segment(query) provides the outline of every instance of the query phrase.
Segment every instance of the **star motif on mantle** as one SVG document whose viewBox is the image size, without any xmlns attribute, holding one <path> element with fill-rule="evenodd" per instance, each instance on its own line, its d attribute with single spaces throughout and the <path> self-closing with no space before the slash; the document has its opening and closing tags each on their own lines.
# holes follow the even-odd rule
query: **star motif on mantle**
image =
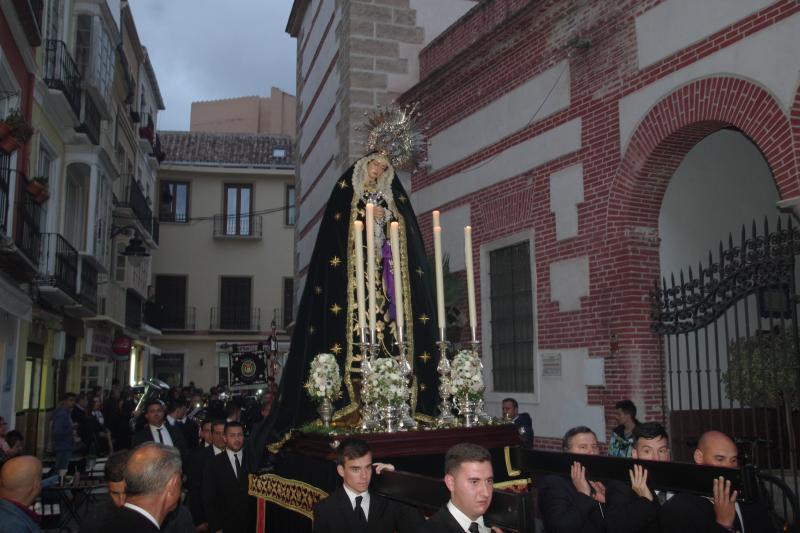
<svg viewBox="0 0 800 533">
<path fill-rule="evenodd" d="M 315 331 L 315 329 L 313 325 L 310 325 L 308 329 L 308 333 L 311 335 L 313 335 Z"/>
<path fill-rule="evenodd" d="M 426 363 L 431 359 L 431 355 L 426 351 L 425 351 L 420 355 L 419 354 L 418 359 L 422 360 L 425 364 Z"/>
<path fill-rule="evenodd" d="M 330 349 L 331 353 L 338 356 L 342 351 L 342 347 L 339 343 L 335 343 Z"/>
<path fill-rule="evenodd" d="M 330 307 L 330 311 L 335 315 L 333 316 L 338 316 L 339 312 L 341 312 L 342 308 L 336 303 L 335 303 Z"/>
<path fill-rule="evenodd" d="M 337 256 L 333 256 L 329 261 L 329 264 L 334 268 L 338 267 L 341 263 L 341 259 Z"/>
<path fill-rule="evenodd" d="M 318 285 L 314 287 L 314 290 L 315 294 L 320 295 L 322 294 L 322 290 L 321 286 Z"/>
<path fill-rule="evenodd" d="M 407 201 L 407 197 L 404 195 L 400 195 L 398 198 L 399 201 L 403 203 L 405 203 Z"/>
<path fill-rule="evenodd" d="M 424 383 L 420 383 L 419 388 L 420 392 L 423 392 L 427 390 L 427 385 Z"/>
<path fill-rule="evenodd" d="M 342 190 L 348 187 L 348 185 L 345 179 L 341 179 L 338 183 L 339 186 Z"/>
<path fill-rule="evenodd" d="M 415 271 L 420 278 L 424 275 L 424 271 L 421 267 L 417 267 L 417 268 Z"/>
<path fill-rule="evenodd" d="M 418 318 L 418 319 L 422 324 L 426 324 L 430 319 L 428 315 L 426 313 L 422 313 Z"/>
<path fill-rule="evenodd" d="M 337 212 L 335 214 L 334 212 L 333 219 L 336 221 L 340 221 L 341 217 L 341 213 Z"/>
</svg>

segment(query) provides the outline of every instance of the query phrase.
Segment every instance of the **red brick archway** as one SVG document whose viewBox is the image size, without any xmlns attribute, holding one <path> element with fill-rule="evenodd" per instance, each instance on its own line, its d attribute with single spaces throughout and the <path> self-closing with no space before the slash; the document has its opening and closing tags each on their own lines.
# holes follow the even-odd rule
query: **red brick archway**
<svg viewBox="0 0 800 533">
<path fill-rule="evenodd" d="M 621 288 L 609 296 L 608 309 L 620 350 L 606 361 L 607 398 L 636 397 L 644 404 L 644 417 L 657 420 L 664 415 L 664 371 L 658 338 L 649 331 L 650 292 L 660 276 L 658 229 L 658 218 L 664 194 L 673 174 L 688 152 L 703 138 L 724 128 L 734 128 L 749 138 L 763 154 L 772 172 L 781 198 L 797 196 L 800 192 L 797 169 L 797 156 L 790 121 L 774 97 L 763 88 L 747 80 L 730 77 L 714 77 L 696 81 L 681 87 L 660 100 L 647 114 L 633 133 L 610 190 L 607 217 L 606 244 L 609 264 Z M 800 112 L 794 116 L 800 122 Z"/>
</svg>

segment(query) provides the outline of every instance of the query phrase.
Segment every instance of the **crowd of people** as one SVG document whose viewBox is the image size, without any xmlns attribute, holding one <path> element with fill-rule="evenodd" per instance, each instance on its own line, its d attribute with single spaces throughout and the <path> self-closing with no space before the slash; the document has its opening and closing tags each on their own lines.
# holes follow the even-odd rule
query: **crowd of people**
<svg viewBox="0 0 800 533">
<path fill-rule="evenodd" d="M 105 445 L 110 453 L 104 466 L 108 492 L 107 503 L 95 507 L 80 528 L 81 533 L 143 531 L 245 533 L 253 530 L 255 500 L 248 494 L 247 473 L 252 470 L 245 449 L 245 430 L 240 402 L 222 403 L 216 390 L 205 397 L 188 388 L 172 393 L 166 402 L 152 397 L 143 406 L 140 423 L 115 434 L 115 417 L 125 416 L 123 395 L 109 394 L 102 403 L 87 395 L 65 395 L 53 418 L 53 445 L 57 470 L 73 457 L 67 442 L 98 451 Z M 635 464 L 629 473 L 629 481 L 592 479 L 580 461 L 574 461 L 568 475 L 543 475 L 533 480 L 538 509 L 546 533 L 587 533 L 772 532 L 771 523 L 763 507 L 739 502 L 729 480 L 715 479 L 711 498 L 650 488 L 647 469 Z M 390 464 L 374 463 L 368 443 L 352 437 L 341 442 L 336 451 L 336 470 L 343 484 L 314 508 L 314 533 L 365 532 L 454 532 L 487 533 L 500 531 L 485 524 L 483 516 L 492 501 L 493 475 L 490 453 L 479 445 L 464 443 L 454 446 L 445 454 L 444 479 L 451 500 L 427 520 L 419 510 L 370 492 L 371 476 L 395 468 Z M 20 454 L 21 442 L 0 418 L 0 450 L 5 461 L 0 472 L 0 531 L 40 531 L 30 507 L 42 488 L 42 462 L 37 458 Z M 659 422 L 638 422 L 635 405 L 627 400 L 616 404 L 619 426 L 613 430 L 608 454 L 660 462 L 671 460 L 668 433 Z M 738 467 L 737 445 L 724 433 L 710 430 L 702 435 L 693 456 L 696 465 Z M 580 455 L 600 455 L 601 447 L 593 430 L 579 425 L 567 431 L 562 440 L 563 451 Z M 532 420 L 511 397 L 503 401 L 503 416 L 518 426 L 523 447 L 533 442 Z M 268 414 L 272 397 L 267 394 L 248 424 L 257 423 Z M 188 414 L 202 404 L 208 405 L 199 424 Z M 110 397 L 119 402 L 113 409 L 102 409 Z"/>
</svg>

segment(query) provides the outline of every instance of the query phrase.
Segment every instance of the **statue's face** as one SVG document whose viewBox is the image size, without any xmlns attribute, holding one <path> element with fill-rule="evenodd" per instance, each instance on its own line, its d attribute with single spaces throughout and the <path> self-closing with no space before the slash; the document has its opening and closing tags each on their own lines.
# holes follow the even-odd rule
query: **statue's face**
<svg viewBox="0 0 800 533">
<path fill-rule="evenodd" d="M 372 159 L 367 165 L 367 176 L 369 184 L 375 184 L 380 176 L 387 170 L 388 167 L 389 166 L 377 159 Z"/>
</svg>

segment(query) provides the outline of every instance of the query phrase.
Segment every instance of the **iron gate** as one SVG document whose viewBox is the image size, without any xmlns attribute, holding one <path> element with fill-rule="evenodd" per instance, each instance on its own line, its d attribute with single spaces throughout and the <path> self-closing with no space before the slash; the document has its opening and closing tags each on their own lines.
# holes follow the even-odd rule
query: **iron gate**
<svg viewBox="0 0 800 533">
<path fill-rule="evenodd" d="M 709 429 L 721 430 L 732 436 L 739 446 L 740 458 L 755 464 L 774 484 L 768 482 L 775 511 L 790 522 L 796 522 L 796 496 L 793 503 L 776 487 L 784 483 L 797 495 L 799 486 L 798 475 L 800 428 L 800 355 L 798 337 L 797 255 L 800 251 L 800 233 L 790 219 L 778 220 L 777 227 L 772 231 L 766 218 L 760 230 L 754 220 L 749 233 L 743 225 L 739 238 L 729 237 L 727 245 L 720 243 L 716 259 L 710 250 L 707 261 L 664 279 L 653 295 L 652 328 L 660 337 L 664 352 L 665 376 L 664 401 L 667 408 L 673 458 L 680 461 L 691 461 L 691 455 L 700 434 Z"/>
</svg>

